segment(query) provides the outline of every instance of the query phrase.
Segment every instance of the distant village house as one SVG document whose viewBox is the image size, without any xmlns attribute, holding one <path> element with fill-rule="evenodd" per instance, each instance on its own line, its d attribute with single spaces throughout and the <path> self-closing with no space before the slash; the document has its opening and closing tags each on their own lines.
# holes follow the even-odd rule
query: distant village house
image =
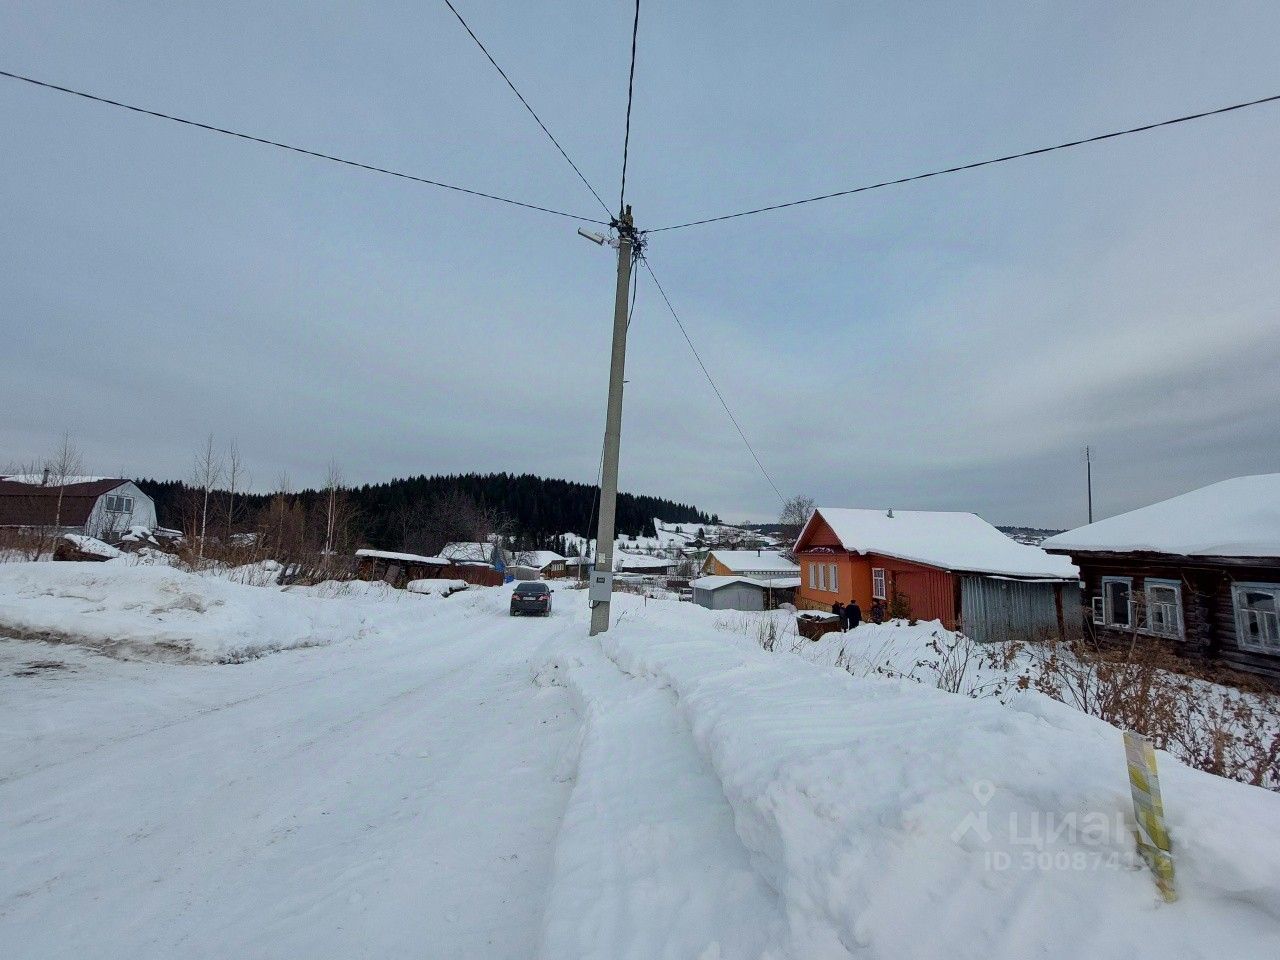
<svg viewBox="0 0 1280 960">
<path fill-rule="evenodd" d="M 980 642 L 1078 634 L 1079 585 L 1077 571 L 1068 559 L 1013 541 L 973 513 L 820 508 L 813 513 L 796 542 L 794 553 L 801 568 L 801 583 L 795 602 L 800 609 L 830 611 L 833 604 L 857 601 L 866 619 L 873 603 L 880 600 L 889 611 L 920 620 L 938 620 L 948 629 L 960 630 Z"/>
<path fill-rule="evenodd" d="M 19 475 L 0 478 L 0 527 L 47 530 L 81 535 L 107 540 L 119 538 L 133 527 L 154 529 L 158 523 L 154 501 L 131 481 L 122 478 L 75 477 L 62 484 L 51 481 L 47 473 L 40 475 Z"/>
</svg>

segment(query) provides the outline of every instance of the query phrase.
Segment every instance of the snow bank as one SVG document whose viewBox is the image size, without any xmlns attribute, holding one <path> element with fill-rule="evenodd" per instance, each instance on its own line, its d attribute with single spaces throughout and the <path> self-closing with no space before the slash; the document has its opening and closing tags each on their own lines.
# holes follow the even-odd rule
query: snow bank
<svg viewBox="0 0 1280 960">
<path fill-rule="evenodd" d="M 667 689 L 628 678 L 592 643 L 576 638 L 548 655 L 535 679 L 541 684 L 559 684 L 570 691 L 583 728 L 563 774 L 574 781 L 557 842 L 537 960 L 652 960 L 656 958 L 751 958 L 775 956 L 766 951 L 786 929 L 775 895 L 751 864 L 749 854 L 735 834 L 733 812 L 712 769 L 702 758 Z"/>
<path fill-rule="evenodd" d="M 435 594 L 446 596 L 452 593 L 468 589 L 469 585 L 466 581 L 458 579 L 440 578 L 425 578 L 407 582 L 406 589 L 413 593 L 430 595 Z"/>
<path fill-rule="evenodd" d="M 1017 699 L 1015 709 L 899 680 L 863 678 L 736 644 L 710 622 L 651 607 L 602 635 L 602 648 L 625 673 L 668 685 L 702 755 L 715 770 L 734 813 L 738 833 L 756 868 L 782 899 L 791 942 L 786 954 L 805 957 L 968 958 L 1187 956 L 1274 957 L 1280 942 L 1280 796 L 1188 769 L 1164 753 L 1160 757 L 1165 802 L 1175 847 L 1181 901 L 1166 906 L 1134 852 L 1132 812 L 1120 735 L 1114 728 L 1033 693 Z"/>
<path fill-rule="evenodd" d="M 360 634 L 375 610 L 366 605 L 329 603 L 320 596 L 247 584 L 219 576 L 197 575 L 159 564 L 135 563 L 128 557 L 103 563 L 51 562 L 0 565 L 0 634 L 82 643 L 123 656 L 189 661 L 238 662 L 280 649 L 327 644 Z"/>
</svg>

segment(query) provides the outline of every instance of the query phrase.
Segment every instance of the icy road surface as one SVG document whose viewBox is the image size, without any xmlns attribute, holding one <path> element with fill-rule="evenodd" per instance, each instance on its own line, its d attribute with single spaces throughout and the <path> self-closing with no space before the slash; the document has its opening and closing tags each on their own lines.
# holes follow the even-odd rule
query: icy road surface
<svg viewBox="0 0 1280 960">
<path fill-rule="evenodd" d="M 478 612 L 458 596 L 451 616 L 423 617 L 420 627 L 354 643 L 276 654 L 241 665 L 199 666 L 121 662 L 71 647 L 0 641 L 0 955 L 18 960 L 52 957 L 173 958 L 531 957 L 537 948 L 551 857 L 573 767 L 564 755 L 578 726 L 563 689 L 532 684 L 527 658 L 564 620 L 509 620 L 490 608 Z"/>
</svg>

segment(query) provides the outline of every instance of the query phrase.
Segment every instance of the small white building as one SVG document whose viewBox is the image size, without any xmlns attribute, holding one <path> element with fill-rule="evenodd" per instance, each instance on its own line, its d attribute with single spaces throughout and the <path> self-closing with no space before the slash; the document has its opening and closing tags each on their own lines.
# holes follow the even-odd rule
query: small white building
<svg viewBox="0 0 1280 960">
<path fill-rule="evenodd" d="M 19 475 L 0 478 L 0 527 L 38 529 L 51 529 L 108 540 L 122 536 L 132 527 L 156 529 L 157 521 L 154 501 L 131 481 L 122 478 L 72 477 L 62 484 L 51 482 L 47 476 Z"/>
<path fill-rule="evenodd" d="M 795 588 L 799 586 L 799 577 L 763 580 L 737 575 L 712 575 L 698 578 L 690 582 L 693 593 L 693 601 L 701 606 L 715 610 L 761 611 L 774 608 L 781 602 L 789 602 L 794 596 Z"/>
</svg>

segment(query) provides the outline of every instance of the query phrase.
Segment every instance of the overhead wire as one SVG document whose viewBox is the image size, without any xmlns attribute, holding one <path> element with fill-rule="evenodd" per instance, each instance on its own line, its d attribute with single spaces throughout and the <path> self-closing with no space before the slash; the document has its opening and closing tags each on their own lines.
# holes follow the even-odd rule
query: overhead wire
<svg viewBox="0 0 1280 960">
<path fill-rule="evenodd" d="M 599 224 L 608 226 L 608 222 L 540 205 L 350 159 L 154 110 L 0 69 L 1 76 L 43 88 L 148 116 L 243 140 L 268 146 L 370 172 L 437 187 L 510 205 L 575 220 Z"/>
<path fill-rule="evenodd" d="M 604 210 L 607 216 L 612 216 L 607 205 L 579 168 L 518 89 L 505 71 L 497 62 L 483 43 L 450 0 L 444 0 L 446 5 L 532 117 Z"/>
<path fill-rule="evenodd" d="M 1006 162 L 1144 132 L 1279 101 L 1280 94 L 1270 96 L 1080 139 L 918 174 L 785 202 L 763 206 L 728 214 L 689 221 L 651 229 L 645 232 L 655 233 L 720 222 L 832 199 Z"/>
<path fill-rule="evenodd" d="M 629 148 L 629 143 L 635 74 L 639 15 L 640 11 L 640 0 L 635 0 L 635 8 L 631 46 L 631 53 L 625 126 L 619 209 L 619 217 L 625 212 L 625 195 Z"/>
<path fill-rule="evenodd" d="M 647 256 L 641 256 L 641 260 L 654 283 L 700 368 L 712 389 L 767 483 L 781 502 L 787 501 L 768 472 L 742 428 L 691 339 L 685 326 L 653 269 Z"/>
</svg>

